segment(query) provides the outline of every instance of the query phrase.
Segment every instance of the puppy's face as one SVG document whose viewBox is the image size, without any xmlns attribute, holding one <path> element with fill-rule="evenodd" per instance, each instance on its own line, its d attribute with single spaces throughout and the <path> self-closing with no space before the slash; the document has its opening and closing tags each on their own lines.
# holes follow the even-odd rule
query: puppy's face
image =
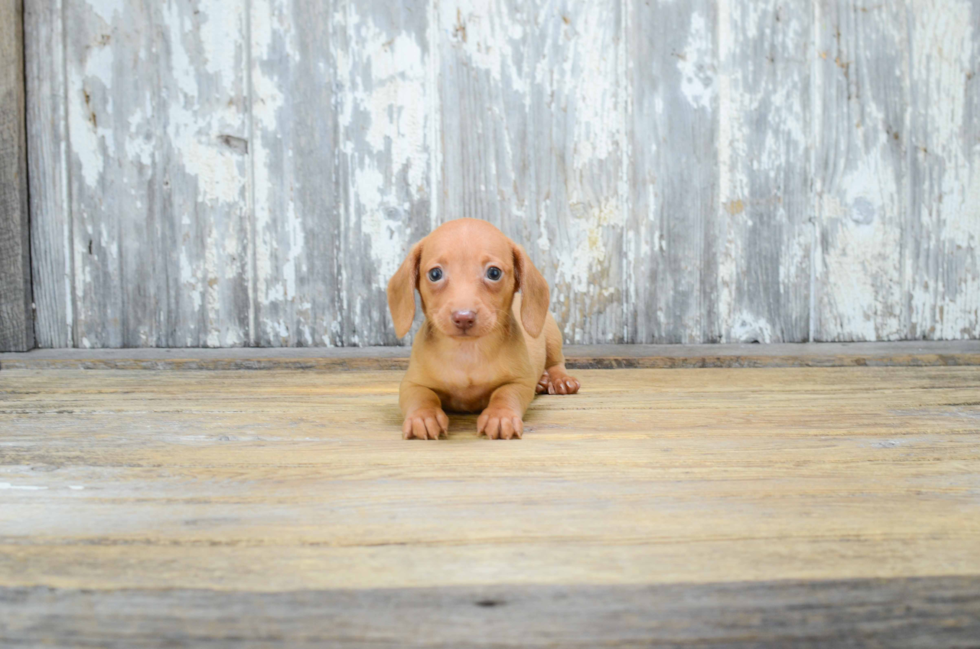
<svg viewBox="0 0 980 649">
<path fill-rule="evenodd" d="M 415 310 L 414 290 L 419 290 L 427 318 L 442 334 L 460 340 L 475 339 L 485 336 L 504 325 L 510 312 L 515 292 L 521 290 L 523 297 L 520 318 L 525 329 L 533 338 L 539 335 L 546 319 L 550 292 L 544 278 L 531 262 L 523 248 L 515 244 L 494 226 L 486 222 L 472 219 L 459 219 L 443 225 L 415 245 L 388 284 L 388 300 L 398 338 L 406 335 L 412 326 Z"/>
<path fill-rule="evenodd" d="M 483 337 L 505 322 L 517 287 L 514 258 L 514 244 L 495 228 L 481 221 L 461 221 L 451 222 L 428 237 L 422 250 L 419 263 L 418 286 L 426 316 L 439 331 L 448 336 L 461 339 Z"/>
</svg>

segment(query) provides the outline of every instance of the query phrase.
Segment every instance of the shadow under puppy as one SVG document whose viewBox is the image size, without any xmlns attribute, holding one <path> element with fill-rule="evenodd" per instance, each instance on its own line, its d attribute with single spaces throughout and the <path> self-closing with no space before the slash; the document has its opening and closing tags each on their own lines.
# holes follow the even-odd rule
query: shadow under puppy
<svg viewBox="0 0 980 649">
<path fill-rule="evenodd" d="M 387 296 L 397 335 L 402 338 L 411 328 L 415 313 L 414 291 L 419 290 L 425 319 L 414 341 L 409 367 L 400 387 L 400 406 L 404 417 L 403 438 L 437 439 L 448 432 L 449 420 L 445 411 L 481 412 L 476 428 L 490 439 L 512 439 L 523 437 L 523 416 L 536 393 L 575 394 L 581 383 L 566 373 L 561 334 L 553 316 L 548 311 L 550 292 L 546 281 L 523 250 L 493 225 L 473 218 L 447 222 L 416 244 L 388 284 Z"/>
</svg>

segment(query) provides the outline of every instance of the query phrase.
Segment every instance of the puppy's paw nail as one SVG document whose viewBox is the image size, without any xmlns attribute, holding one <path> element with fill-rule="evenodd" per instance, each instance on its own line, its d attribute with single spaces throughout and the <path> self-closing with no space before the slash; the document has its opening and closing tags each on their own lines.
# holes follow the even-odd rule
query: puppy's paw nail
<svg viewBox="0 0 980 649">
<path fill-rule="evenodd" d="M 580 383 L 578 380 L 568 376 L 564 376 L 554 380 L 549 384 L 548 389 L 549 394 L 567 395 L 576 394 L 580 388 Z"/>
<path fill-rule="evenodd" d="M 403 438 L 407 440 L 411 439 L 428 440 L 439 440 L 444 434 L 448 434 L 448 418 L 441 409 L 429 409 L 414 412 L 405 419 L 403 426 Z"/>
<path fill-rule="evenodd" d="M 523 432 L 523 423 L 521 417 L 511 410 L 502 408 L 484 411 L 478 419 L 478 434 L 485 434 L 487 438 L 492 440 L 499 439 L 521 439 Z"/>
</svg>

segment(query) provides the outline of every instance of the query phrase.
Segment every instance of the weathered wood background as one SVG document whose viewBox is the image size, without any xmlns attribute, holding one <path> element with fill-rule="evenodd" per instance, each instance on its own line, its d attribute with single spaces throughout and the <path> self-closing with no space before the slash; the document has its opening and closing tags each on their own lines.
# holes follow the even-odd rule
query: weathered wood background
<svg viewBox="0 0 980 649">
<path fill-rule="evenodd" d="M 0 0 L 0 351 L 25 351 L 34 347 L 34 333 L 31 303 L 31 266 L 29 252 L 29 224 L 26 163 L 25 98 L 23 30 L 23 0 Z"/>
<path fill-rule="evenodd" d="M 949 339 L 980 337 L 980 1 L 914 0 L 866 3 L 853 0 L 418 0 L 161 0 L 25 0 L 33 266 L 37 340 L 42 347 L 395 345 L 383 289 L 410 244 L 442 221 L 463 216 L 489 219 L 526 246 L 553 286 L 553 308 L 569 343 Z"/>
</svg>

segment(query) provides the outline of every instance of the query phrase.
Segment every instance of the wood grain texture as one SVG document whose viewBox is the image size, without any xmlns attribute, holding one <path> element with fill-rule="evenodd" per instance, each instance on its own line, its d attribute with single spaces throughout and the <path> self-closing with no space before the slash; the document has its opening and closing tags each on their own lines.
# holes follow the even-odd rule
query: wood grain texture
<svg viewBox="0 0 980 649">
<path fill-rule="evenodd" d="M 637 586 L 515 586 L 266 593 L 245 593 L 210 590 L 165 590 L 86 591 L 39 588 L 0 588 L 0 605 L 10 616 L 0 646 L 74 647 L 80 644 L 125 649 L 195 644 L 213 647 L 265 647 L 272 643 L 300 647 L 361 647 L 384 648 L 423 647 L 641 647 L 772 648 L 794 646 L 834 649 L 860 645 L 940 649 L 971 646 L 980 633 L 980 580 L 976 577 L 797 582 L 793 581 Z"/>
<path fill-rule="evenodd" d="M 74 347 L 74 309 L 72 227 L 69 192 L 68 158 L 70 142 L 67 124 L 63 0 L 25 0 L 25 43 L 29 173 L 31 228 L 31 258 L 36 321 L 35 328 L 37 346 L 43 348 Z"/>
<path fill-rule="evenodd" d="M 246 15 L 243 0 L 198 0 L 188 3 L 121 4 L 100 1 L 68 0 L 65 11 L 72 28 L 66 32 L 68 118 L 71 141 L 71 191 L 76 298 L 76 345 L 83 347 L 184 346 L 233 346 L 247 343 L 249 299 L 246 260 L 248 229 L 248 136 Z"/>
<path fill-rule="evenodd" d="M 23 28 L 23 0 L 1 0 L 0 5 L 0 351 L 24 351 L 34 347 L 34 333 L 30 260 L 27 165 Z"/>
<path fill-rule="evenodd" d="M 895 340 L 907 337 L 903 312 L 903 233 L 908 212 L 909 169 L 907 159 L 910 84 L 908 40 L 908 13 L 901 3 L 884 3 L 868 9 L 845 0 L 815 3 L 817 48 L 816 85 L 820 93 L 815 105 L 815 193 L 818 236 L 815 265 L 814 339 L 820 341 L 855 340 Z"/>
<path fill-rule="evenodd" d="M 599 1 L 544 1 L 528 3 L 494 2 L 487 5 L 463 1 L 439 3 L 440 109 L 439 133 L 441 137 L 438 222 L 466 216 L 490 220 L 526 248 L 552 287 L 552 308 L 568 342 L 617 342 L 622 340 L 623 294 L 622 246 L 624 219 L 621 182 L 625 126 L 625 90 L 621 75 L 625 54 L 622 35 L 622 12 L 618 5 Z"/>
<path fill-rule="evenodd" d="M 528 219 L 537 223 L 537 240 L 525 228 L 524 239 L 547 278 L 552 290 L 552 310 L 569 343 L 608 343 L 624 341 L 624 238 L 627 213 L 624 181 L 626 148 L 627 88 L 623 73 L 627 57 L 623 6 L 599 0 L 568 0 L 533 3 L 529 23 L 525 69 L 529 111 L 529 128 L 535 139 L 523 145 L 529 153 L 528 174 L 532 182 Z"/>
<path fill-rule="evenodd" d="M 250 5 L 251 58 L 252 178 L 254 202 L 254 256 L 252 268 L 254 335 L 250 343 L 261 346 L 303 346 L 340 344 L 343 340 L 341 315 L 342 285 L 340 277 L 344 206 L 340 197 L 341 176 L 337 113 L 342 86 L 336 77 L 338 46 L 345 23 L 342 10 L 332 2 L 309 3 L 298 0 L 255 0 Z"/>
<path fill-rule="evenodd" d="M 718 157 L 720 208 L 706 213 L 703 301 L 704 339 L 725 342 L 762 343 L 809 340 L 810 330 L 811 252 L 814 232 L 810 218 L 810 192 L 811 174 L 809 160 L 812 13 L 809 0 L 754 2 L 724 0 L 718 3 L 718 40 L 720 69 L 718 76 Z"/>
<path fill-rule="evenodd" d="M 528 218 L 530 184 L 527 69 L 530 63 L 528 39 L 532 5 L 508 0 L 481 2 L 456 0 L 436 3 L 434 31 L 437 35 L 439 82 L 438 125 L 439 196 L 434 225 L 459 217 L 480 218 L 492 222 L 509 235 L 530 243 L 537 238 L 536 221 Z"/>
<path fill-rule="evenodd" d="M 808 632 L 821 640 L 860 627 L 882 639 L 899 638 L 913 626 L 951 641 L 974 629 L 980 559 L 978 367 L 914 368 L 580 371 L 585 390 L 572 398 L 538 398 L 527 415 L 530 430 L 522 442 L 495 443 L 475 438 L 475 417 L 453 417 L 449 440 L 437 443 L 405 442 L 398 436 L 397 384 L 401 373 L 0 371 L 0 426 L 4 427 L 0 520 L 0 632 L 13 639 L 33 638 L 45 624 L 52 644 L 71 628 L 95 644 L 150 643 L 169 618 L 186 620 L 174 633 L 259 634 L 252 621 L 266 620 L 284 635 L 307 632 L 342 641 L 421 641 L 434 616 L 448 615 L 443 646 L 488 620 L 511 625 L 499 643 L 547 641 L 583 626 L 625 642 L 654 638 L 777 638 Z M 568 602 L 569 620 L 553 616 L 559 599 Z M 343 615 L 332 631 L 315 624 Z M 587 626 L 609 615 L 616 623 Z"/>
<path fill-rule="evenodd" d="M 705 231 L 718 207 L 717 139 L 718 135 L 717 54 L 716 44 L 717 4 L 708 0 L 680 3 L 633 1 L 630 31 L 632 106 L 630 128 L 633 164 L 630 189 L 631 213 L 627 256 L 630 270 L 629 342 L 697 343 L 705 340 L 705 304 L 716 296 L 704 279 L 706 253 L 712 252 Z"/>
<path fill-rule="evenodd" d="M 909 167 L 908 226 L 903 230 L 906 335 L 910 338 L 935 339 L 980 338 L 980 84 L 980 6 L 975 2 L 913 0 L 910 5 L 909 44 L 911 53 L 909 138 L 906 144 Z"/>
<path fill-rule="evenodd" d="M 338 345 L 399 345 L 388 311 L 386 285 L 414 243 L 429 232 L 432 195 L 430 148 L 437 92 L 431 73 L 430 13 L 424 3 L 401 0 L 343 0 L 341 22 L 344 26 L 343 53 L 336 76 L 342 90 L 339 128 L 343 139 L 343 163 L 345 206 L 342 250 L 342 327 L 337 336 Z"/>
</svg>

